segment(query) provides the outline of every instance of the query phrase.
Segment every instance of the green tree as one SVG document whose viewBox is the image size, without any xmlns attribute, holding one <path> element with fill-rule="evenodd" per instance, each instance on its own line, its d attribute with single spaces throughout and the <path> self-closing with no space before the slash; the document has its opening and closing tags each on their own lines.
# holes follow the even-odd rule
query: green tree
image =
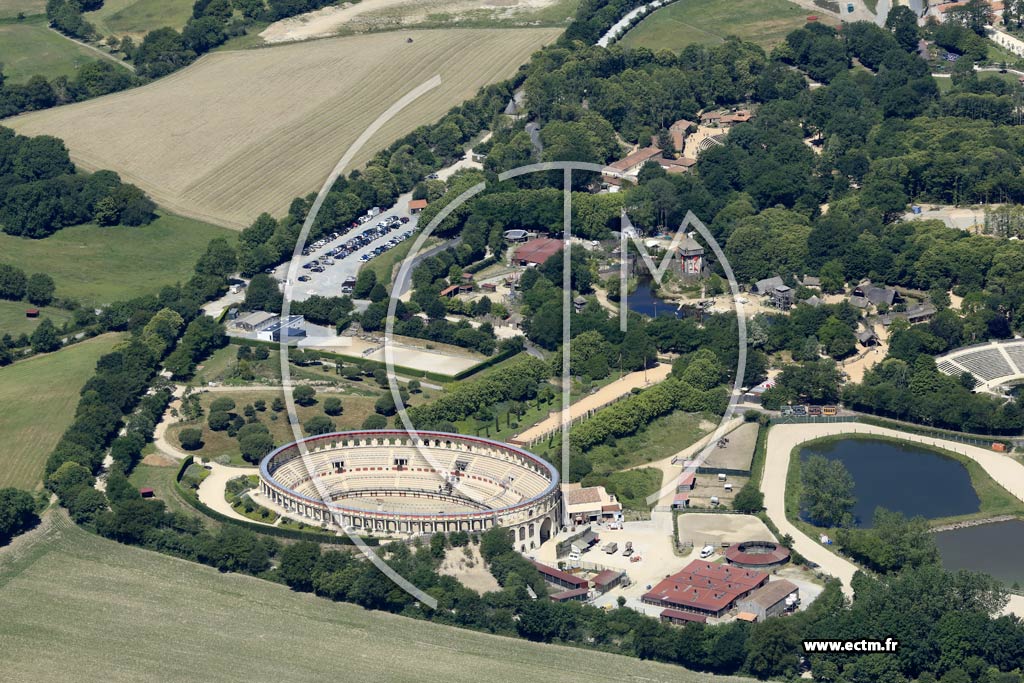
<svg viewBox="0 0 1024 683">
<path fill-rule="evenodd" d="M 853 522 L 852 510 L 856 501 L 853 494 L 854 480 L 841 461 L 828 459 L 815 453 L 801 463 L 801 508 L 808 519 L 817 526 L 830 527 L 849 527 Z"/>
<path fill-rule="evenodd" d="M 43 353 L 55 351 L 61 347 L 62 343 L 60 335 L 53 323 L 49 318 L 44 318 L 33 332 L 30 338 L 32 350 L 37 353 Z"/>
<path fill-rule="evenodd" d="M 326 415 L 333 416 L 341 415 L 343 411 L 343 407 L 341 399 L 337 397 L 329 397 L 324 400 L 323 408 Z"/>
<path fill-rule="evenodd" d="M 298 405 L 305 406 L 312 406 L 316 401 L 316 391 L 313 387 L 306 385 L 298 385 L 293 390 L 293 398 Z"/>
<path fill-rule="evenodd" d="M 50 276 L 43 273 L 35 273 L 28 278 L 26 288 L 26 298 L 33 304 L 40 306 L 44 306 L 48 305 L 53 301 L 55 292 L 55 284 L 53 280 Z"/>
<path fill-rule="evenodd" d="M 304 424 L 305 432 L 310 435 L 317 435 L 329 433 L 336 430 L 336 425 L 331 419 L 323 415 L 316 415 L 307 420 Z"/>
<path fill-rule="evenodd" d="M 197 428 L 187 428 L 179 431 L 178 440 L 182 448 L 188 451 L 199 450 L 203 445 L 202 434 L 202 430 Z"/>
<path fill-rule="evenodd" d="M 35 511 L 35 502 L 30 493 L 14 488 L 1 488 L 0 493 L 0 545 L 4 545 L 15 536 L 28 530 L 39 521 Z"/>
<path fill-rule="evenodd" d="M 764 498 L 763 494 L 756 485 L 748 481 L 740 490 L 735 497 L 732 505 L 735 510 L 750 514 L 758 512 L 764 508 Z"/>
</svg>

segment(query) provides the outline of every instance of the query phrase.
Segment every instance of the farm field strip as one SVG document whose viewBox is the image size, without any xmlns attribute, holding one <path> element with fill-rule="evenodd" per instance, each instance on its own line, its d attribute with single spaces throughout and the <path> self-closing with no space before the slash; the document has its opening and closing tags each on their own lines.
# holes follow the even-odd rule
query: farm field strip
<svg viewBox="0 0 1024 683">
<path fill-rule="evenodd" d="M 293 683 L 319 682 L 342 671 L 344 680 L 426 683 L 458 683 L 563 680 L 570 671 L 573 679 L 598 683 L 631 680 L 684 683 L 731 683 L 748 679 L 707 676 L 672 666 L 593 651 L 541 644 L 478 633 L 383 613 L 292 592 L 280 585 L 217 570 L 95 537 L 71 524 L 62 510 L 55 512 L 46 532 L 18 539 L 16 547 L 0 549 L 0 595 L 6 617 L 0 621 L 0 663 L 7 681 L 41 683 L 74 681 L 135 682 L 140 680 L 225 682 L 287 680 Z"/>
<path fill-rule="evenodd" d="M 411 89 L 439 73 L 443 84 L 417 100 L 377 133 L 352 163 L 362 165 L 383 145 L 418 126 L 435 121 L 452 106 L 473 95 L 481 86 L 511 76 L 531 52 L 558 36 L 558 28 L 535 29 L 465 29 L 411 31 L 340 38 L 255 50 L 218 52 L 206 56 L 192 66 L 141 88 L 61 108 L 23 115 L 4 122 L 23 134 L 50 134 L 64 138 L 74 161 L 87 171 L 109 167 L 148 192 L 159 204 L 184 215 L 235 228 L 245 227 L 263 210 L 281 216 L 293 198 L 316 189 L 356 137 L 383 111 Z"/>
</svg>

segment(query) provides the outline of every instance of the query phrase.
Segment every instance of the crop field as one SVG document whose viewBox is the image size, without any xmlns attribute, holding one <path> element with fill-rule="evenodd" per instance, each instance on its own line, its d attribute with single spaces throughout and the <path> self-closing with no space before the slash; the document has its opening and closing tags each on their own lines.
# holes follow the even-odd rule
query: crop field
<svg viewBox="0 0 1024 683">
<path fill-rule="evenodd" d="M 745 679 L 709 677 L 672 666 L 587 650 L 539 644 L 456 629 L 291 592 L 287 587 L 245 576 L 231 574 L 96 537 L 72 525 L 63 512 L 55 512 L 44 527 L 0 550 L 0 601 L 4 606 L 4 618 L 0 622 L 0 666 L 8 683 L 62 683 L 66 681 L 115 683 L 148 680 L 215 683 L 286 680 L 292 683 L 318 683 L 330 679 L 422 683 L 460 683 L 565 680 L 568 671 L 574 679 L 609 683 L 627 680 L 682 683 L 728 683 Z"/>
<path fill-rule="evenodd" d="M 93 374 L 97 360 L 111 349 L 119 339 L 119 335 L 107 334 L 71 346 L 56 352 L 31 358 L 0 369 L 0 441 L 5 445 L 0 454 L 0 487 L 13 486 L 30 489 L 40 484 L 46 459 L 73 418 L 81 387 Z"/>
<path fill-rule="evenodd" d="M 16 264 L 28 273 L 45 272 L 54 279 L 58 296 L 75 298 L 84 304 L 100 305 L 141 295 L 158 293 L 162 286 L 185 281 L 191 277 L 196 262 L 213 237 L 223 236 L 234 242 L 237 233 L 222 228 L 179 216 L 164 213 L 149 225 L 140 227 L 83 225 L 65 228 L 44 239 L 33 240 L 0 233 L 0 263 Z"/>
<path fill-rule="evenodd" d="M 46 27 L 45 17 L 36 17 L 23 22 L 13 23 L 0 23 L 0 61 L 3 65 L 3 75 L 10 83 L 23 83 L 36 74 L 50 79 L 59 76 L 73 76 L 79 67 L 101 57 Z M 0 4 L 0 18 L 4 11 Z"/>
<path fill-rule="evenodd" d="M 417 100 L 379 130 L 354 160 L 355 166 L 366 162 L 378 148 L 419 126 L 439 119 L 449 108 L 473 95 L 481 86 L 510 77 L 535 49 L 557 38 L 558 28 L 431 30 L 375 34 L 284 45 L 268 49 L 218 52 L 204 56 L 194 65 L 144 87 L 64 107 L 23 115 L 4 122 L 22 134 L 51 134 L 65 139 L 73 160 L 87 170 L 109 167 L 148 192 L 159 204 L 178 213 L 233 228 L 247 227 L 263 210 L 282 216 L 293 198 L 317 190 L 339 159 L 367 126 L 407 92 L 440 74 L 442 84 Z"/>
<path fill-rule="evenodd" d="M 26 16 L 39 15 L 45 13 L 46 0 L 0 0 L 0 19 L 14 18 L 20 13 Z"/>
<path fill-rule="evenodd" d="M 690 44 L 714 45 L 723 42 L 726 36 L 734 35 L 768 48 L 782 41 L 788 33 L 804 24 L 807 16 L 814 13 L 785 0 L 750 0 L 740 3 L 723 0 L 680 0 L 653 13 L 625 35 L 619 43 L 628 48 L 645 47 L 655 51 L 665 49 L 678 52 Z"/>
<path fill-rule="evenodd" d="M 102 36 L 114 35 L 121 36 L 126 35 L 141 36 L 152 30 L 163 27 L 168 27 L 180 30 L 191 16 L 194 0 L 105 0 L 101 9 L 84 14 L 85 19 L 94 25 Z"/>
</svg>

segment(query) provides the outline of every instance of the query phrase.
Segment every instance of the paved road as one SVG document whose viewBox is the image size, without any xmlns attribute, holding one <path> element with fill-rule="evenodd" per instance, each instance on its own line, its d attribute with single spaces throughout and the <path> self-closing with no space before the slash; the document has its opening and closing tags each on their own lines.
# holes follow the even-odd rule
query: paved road
<svg viewBox="0 0 1024 683">
<path fill-rule="evenodd" d="M 764 493 L 767 513 L 782 533 L 793 536 L 795 549 L 810 560 L 820 565 L 822 571 L 842 580 L 844 593 L 852 596 L 850 581 L 857 568 L 853 562 L 834 553 L 801 531 L 785 517 L 785 486 L 791 452 L 801 443 L 818 437 L 842 434 L 875 434 L 942 448 L 960 453 L 974 460 L 998 483 L 1020 500 L 1024 501 L 1024 466 L 1009 457 L 977 447 L 930 437 L 925 437 L 876 426 L 853 423 L 834 423 L 830 424 L 810 424 L 776 425 L 770 429 L 766 446 L 766 462 L 761 488 Z M 1012 595 L 1005 611 L 1024 616 L 1024 597 Z"/>
<path fill-rule="evenodd" d="M 232 518 L 256 524 L 274 526 L 248 518 L 234 510 L 225 498 L 225 491 L 227 482 L 234 478 L 258 473 L 258 468 L 252 467 L 230 467 L 207 461 L 204 465 L 209 467 L 210 473 L 201 483 L 197 492 L 199 500 L 204 504 L 219 513 Z"/>
</svg>

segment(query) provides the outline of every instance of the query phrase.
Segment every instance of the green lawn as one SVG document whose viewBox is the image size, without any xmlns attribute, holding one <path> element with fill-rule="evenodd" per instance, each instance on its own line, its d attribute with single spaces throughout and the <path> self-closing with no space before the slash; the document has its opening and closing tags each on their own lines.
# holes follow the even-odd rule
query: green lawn
<svg viewBox="0 0 1024 683">
<path fill-rule="evenodd" d="M 0 19 L 14 18 L 20 13 L 26 16 L 39 15 L 43 14 L 45 11 L 46 0 L 0 0 Z"/>
<path fill-rule="evenodd" d="M 164 285 L 186 281 L 192 274 L 195 263 L 213 237 L 225 237 L 233 243 L 237 236 L 237 232 L 167 213 L 149 225 L 140 227 L 102 227 L 87 225 L 65 228 L 46 238 L 38 240 L 16 237 L 0 233 L 0 262 L 15 264 L 28 272 L 45 272 L 55 279 L 58 296 L 75 298 L 87 305 L 100 305 L 141 295 L 158 293 Z"/>
<path fill-rule="evenodd" d="M 726 36 L 734 35 L 766 47 L 780 43 L 788 33 L 804 24 L 807 16 L 814 13 L 785 0 L 746 0 L 742 2 L 727 0 L 680 0 L 653 13 L 626 34 L 620 43 L 627 48 L 645 47 L 656 51 L 665 49 L 677 52 L 692 43 L 710 45 L 722 43 Z"/>
<path fill-rule="evenodd" d="M 0 628 L 3 680 L 39 683 L 123 683 L 154 679 L 168 683 L 266 681 L 317 683 L 334 678 L 392 683 L 456 683 L 583 680 L 599 683 L 640 680 L 652 683 L 728 683 L 747 679 L 712 677 L 672 666 L 584 649 L 540 644 L 449 627 L 292 592 L 283 585 L 232 574 L 99 538 L 74 526 L 58 511 L 48 529 L 19 540 L 14 548 L 0 549 L 0 604 L 4 605 Z"/>
<path fill-rule="evenodd" d="M 42 307 L 38 318 L 28 318 L 25 314 L 26 309 L 36 307 L 26 301 L 17 302 L 9 301 L 0 301 L 0 336 L 7 333 L 17 336 L 23 333 L 30 334 L 44 318 L 49 318 L 59 327 L 72 317 L 72 312 L 63 309 L 51 307 Z"/>
<path fill-rule="evenodd" d="M 717 426 L 717 417 L 677 411 L 664 417 L 656 419 L 636 435 L 619 439 L 612 445 L 603 444 L 590 449 L 586 454 L 594 469 L 595 475 L 607 474 L 645 463 L 655 462 L 673 455 L 689 446 Z"/>
<path fill-rule="evenodd" d="M 0 23 L 0 61 L 3 65 L 3 74 L 10 83 L 21 83 L 38 74 L 50 79 L 59 76 L 73 77 L 79 67 L 102 57 L 47 28 L 45 17 L 35 17 L 21 23 Z"/>
<path fill-rule="evenodd" d="M 45 461 L 65 429 L 72 421 L 81 386 L 92 376 L 98 358 L 109 351 L 119 339 L 119 335 L 109 334 L 85 341 L 53 353 L 37 356 L 0 369 L 0 443 L 5 444 L 0 454 L 0 486 L 14 486 L 31 489 L 41 483 Z"/>
<path fill-rule="evenodd" d="M 105 0 L 102 8 L 85 14 L 85 19 L 93 24 L 101 35 L 123 35 L 128 34 L 141 35 L 158 28 L 167 27 L 180 30 L 192 15 L 193 0 Z"/>
</svg>

